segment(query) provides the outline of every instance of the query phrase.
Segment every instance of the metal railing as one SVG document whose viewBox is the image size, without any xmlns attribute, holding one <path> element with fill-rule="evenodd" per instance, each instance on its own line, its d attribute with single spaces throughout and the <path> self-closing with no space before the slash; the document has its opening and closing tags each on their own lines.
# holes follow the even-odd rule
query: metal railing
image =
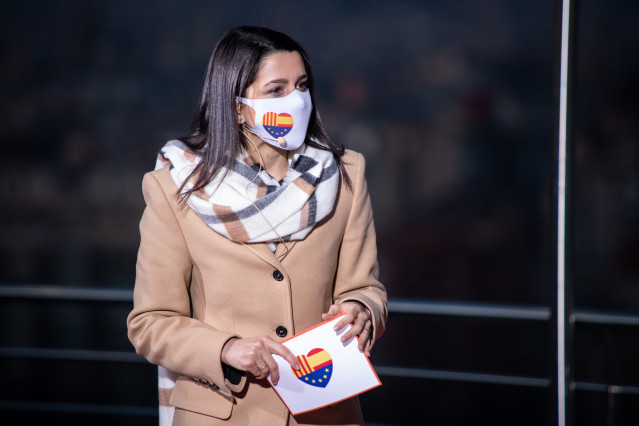
<svg viewBox="0 0 639 426">
<path fill-rule="evenodd" d="M 395 314 L 446 316 L 534 321 L 549 321 L 551 317 L 550 307 L 461 302 L 421 301 L 410 299 L 391 299 L 388 304 L 389 312 Z M 108 303 L 132 301 L 132 290 L 120 289 L 42 285 L 0 285 L 0 299 L 18 298 L 22 299 L 73 300 L 83 302 L 96 301 Z M 553 384 L 550 378 L 494 374 L 475 372 L 436 370 L 393 366 L 375 365 L 376 372 L 382 376 L 495 384 L 548 388 Z M 0 358 L 52 359 L 136 363 L 146 363 L 146 361 L 132 351 L 89 350 L 53 348 L 11 347 L 0 347 Z M 9 410 L 54 411 L 85 413 L 105 413 L 129 415 L 157 416 L 157 409 L 153 407 L 52 403 L 25 401 L 0 401 L 0 409 Z M 574 322 L 581 323 L 633 326 L 639 326 L 639 315 L 635 315 L 589 310 L 575 310 Z M 639 395 L 639 387 L 586 382 L 575 382 L 575 390 Z"/>
</svg>

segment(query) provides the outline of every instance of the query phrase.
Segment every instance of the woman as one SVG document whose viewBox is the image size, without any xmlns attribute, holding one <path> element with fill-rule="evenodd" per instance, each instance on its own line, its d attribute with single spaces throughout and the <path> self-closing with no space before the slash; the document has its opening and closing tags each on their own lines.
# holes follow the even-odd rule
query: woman
<svg viewBox="0 0 639 426">
<path fill-rule="evenodd" d="M 266 380 L 269 376 L 275 385 L 281 376 L 273 356 L 278 354 L 299 370 L 296 357 L 279 341 L 344 312 L 336 328 L 353 324 L 342 340 L 358 336 L 360 349 L 368 355 L 376 339 L 382 334 L 387 315 L 385 289 L 379 281 L 372 213 L 364 175 L 363 156 L 334 146 L 322 125 L 313 96 L 313 76 L 307 55 L 297 43 L 285 35 L 265 28 L 241 27 L 230 30 L 219 41 L 209 63 L 199 109 L 188 137 L 167 143 L 161 151 L 155 171 L 144 176 L 143 191 L 147 205 L 140 223 L 141 235 L 133 309 L 128 318 L 129 338 L 141 356 L 179 375 L 169 401 L 175 408 L 173 425 L 233 425 L 364 424 L 357 398 L 293 418 Z"/>
</svg>

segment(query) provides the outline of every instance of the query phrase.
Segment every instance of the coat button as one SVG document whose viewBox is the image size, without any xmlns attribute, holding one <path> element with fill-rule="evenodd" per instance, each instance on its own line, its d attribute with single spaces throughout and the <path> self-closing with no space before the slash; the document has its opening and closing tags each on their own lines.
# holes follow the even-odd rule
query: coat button
<svg viewBox="0 0 639 426">
<path fill-rule="evenodd" d="M 281 337 L 285 337 L 286 336 L 288 332 L 286 327 L 282 326 L 278 326 L 276 329 L 276 332 L 277 336 Z"/>
<path fill-rule="evenodd" d="M 274 279 L 278 281 L 282 281 L 284 277 L 282 273 L 278 270 L 275 270 L 273 273 L 273 275 Z"/>
</svg>

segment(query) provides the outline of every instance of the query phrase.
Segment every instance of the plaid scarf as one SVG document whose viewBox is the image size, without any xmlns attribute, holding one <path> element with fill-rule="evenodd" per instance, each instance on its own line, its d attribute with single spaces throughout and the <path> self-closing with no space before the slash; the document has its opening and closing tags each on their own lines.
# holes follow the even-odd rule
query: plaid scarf
<svg viewBox="0 0 639 426">
<path fill-rule="evenodd" d="M 231 169 L 222 169 L 213 180 L 202 189 L 192 193 L 187 200 L 187 204 L 213 230 L 233 241 L 242 242 L 279 242 L 281 237 L 284 241 L 305 239 L 315 224 L 330 214 L 334 207 L 339 183 L 339 170 L 331 152 L 317 149 L 304 144 L 293 153 L 288 171 L 280 182 L 275 179 L 253 162 L 246 153 L 240 154 L 234 161 Z M 179 189 L 201 158 L 180 141 L 172 139 L 161 150 L 156 163 L 156 170 L 169 166 L 171 176 Z M 193 186 L 193 178 L 184 185 L 183 193 Z"/>
</svg>

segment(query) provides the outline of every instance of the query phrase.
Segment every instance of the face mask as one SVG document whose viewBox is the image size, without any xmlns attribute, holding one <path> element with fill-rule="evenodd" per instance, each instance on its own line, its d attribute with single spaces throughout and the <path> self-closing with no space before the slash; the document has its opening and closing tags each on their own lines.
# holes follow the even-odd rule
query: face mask
<svg viewBox="0 0 639 426">
<path fill-rule="evenodd" d="M 294 150 L 298 148 L 304 143 L 312 109 L 312 103 L 309 90 L 302 92 L 294 89 L 289 95 L 279 98 L 253 99 L 237 97 L 237 100 L 253 108 L 255 112 L 255 129 L 245 124 L 248 130 L 270 145 L 287 150 Z"/>
</svg>

